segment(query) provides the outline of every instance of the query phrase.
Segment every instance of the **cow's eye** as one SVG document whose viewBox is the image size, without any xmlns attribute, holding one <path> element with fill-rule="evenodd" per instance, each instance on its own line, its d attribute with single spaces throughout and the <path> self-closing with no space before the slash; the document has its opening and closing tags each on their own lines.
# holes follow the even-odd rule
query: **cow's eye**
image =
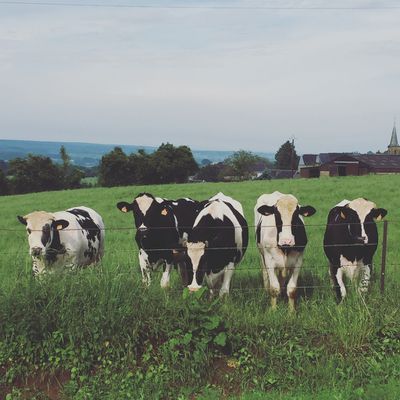
<svg viewBox="0 0 400 400">
<path fill-rule="evenodd" d="M 31 229 L 28 228 L 27 230 L 27 234 L 30 235 L 31 233 Z"/>
</svg>

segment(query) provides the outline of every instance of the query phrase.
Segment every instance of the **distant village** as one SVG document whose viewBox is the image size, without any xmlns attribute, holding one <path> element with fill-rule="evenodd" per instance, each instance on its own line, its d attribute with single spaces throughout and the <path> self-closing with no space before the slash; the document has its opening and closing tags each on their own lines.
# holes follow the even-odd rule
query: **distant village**
<svg viewBox="0 0 400 400">
<path fill-rule="evenodd" d="M 186 146 L 175 146 L 169 143 L 163 144 L 152 153 L 147 153 L 143 150 L 129 154 L 125 153 L 122 148 L 117 146 L 111 151 L 103 155 L 98 165 L 90 168 L 75 165 L 63 145 L 60 149 L 60 161 L 54 161 L 51 157 L 29 154 L 23 158 L 19 158 L 9 161 L 0 160 L 0 195 L 56 190 L 81 188 L 93 186 L 121 186 L 151 184 L 195 182 L 230 182 L 246 180 L 258 180 L 355 176 L 371 174 L 400 174 L 400 148 L 395 124 L 394 124 L 387 151 L 363 154 L 357 153 L 326 153 L 297 155 L 293 141 L 285 141 L 275 155 L 275 161 L 244 150 L 239 150 L 221 162 L 213 162 L 205 158 L 200 164 L 194 159 L 191 149 Z"/>
<path fill-rule="evenodd" d="M 366 154 L 352 153 L 331 153 L 309 154 L 303 154 L 300 158 L 297 170 L 292 177 L 311 178 L 315 178 L 325 176 L 356 176 L 370 174 L 381 174 L 400 173 L 400 147 L 397 136 L 396 126 L 394 124 L 390 141 L 386 151 L 383 153 L 370 153 Z"/>
</svg>

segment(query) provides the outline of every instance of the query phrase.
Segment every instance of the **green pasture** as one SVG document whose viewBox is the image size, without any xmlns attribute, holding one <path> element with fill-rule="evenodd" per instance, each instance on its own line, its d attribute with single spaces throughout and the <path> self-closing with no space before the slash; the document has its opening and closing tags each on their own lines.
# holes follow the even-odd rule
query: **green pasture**
<svg viewBox="0 0 400 400">
<path fill-rule="evenodd" d="M 400 197 L 400 175 L 232 183 L 209 183 L 111 188 L 98 188 L 0 197 L 0 398 L 55 398 L 77 399 L 162 398 L 241 398 L 245 399 L 334 398 L 339 399 L 398 398 L 400 371 L 399 277 Z M 317 213 L 305 220 L 309 240 L 299 284 L 299 301 L 296 315 L 289 315 L 285 299 L 280 299 L 276 313 L 270 310 L 268 297 L 263 291 L 253 227 L 247 254 L 235 273 L 229 299 L 209 300 L 207 294 L 187 297 L 174 270 L 171 288 L 165 291 L 159 288 L 160 273 L 153 274 L 153 283 L 149 289 L 142 287 L 137 258 L 132 216 L 121 213 L 115 206 L 118 201 L 131 201 L 136 194 L 144 191 L 166 198 L 191 197 L 202 201 L 220 191 L 242 202 L 249 225 L 254 225 L 253 208 L 258 195 L 276 190 L 294 194 L 302 204 L 315 206 Z M 388 211 L 389 228 L 385 295 L 379 293 L 380 245 L 375 258 L 375 271 L 369 294 L 363 299 L 351 293 L 344 303 L 337 307 L 330 285 L 326 260 L 321 246 L 328 210 L 340 200 L 366 197 Z M 15 217 L 36 210 L 56 211 L 79 205 L 89 206 L 102 214 L 106 228 L 106 251 L 101 265 L 37 280 L 32 278 L 25 230 Z M 379 223 L 380 241 L 383 224 Z"/>
</svg>

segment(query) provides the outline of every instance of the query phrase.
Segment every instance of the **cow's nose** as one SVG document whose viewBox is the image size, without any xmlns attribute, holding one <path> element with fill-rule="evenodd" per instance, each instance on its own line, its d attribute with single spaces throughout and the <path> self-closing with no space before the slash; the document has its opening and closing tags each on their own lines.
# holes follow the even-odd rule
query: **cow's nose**
<svg viewBox="0 0 400 400">
<path fill-rule="evenodd" d="M 293 246 L 294 244 L 294 239 L 292 238 L 283 238 L 285 239 L 281 239 L 279 244 L 282 246 Z"/>
<path fill-rule="evenodd" d="M 31 251 L 32 256 L 39 256 L 41 254 L 42 250 L 42 248 L 40 247 L 33 247 Z"/>
<path fill-rule="evenodd" d="M 144 233 L 147 232 L 148 228 L 143 226 L 142 226 L 138 228 L 138 230 L 140 233 Z"/>
</svg>

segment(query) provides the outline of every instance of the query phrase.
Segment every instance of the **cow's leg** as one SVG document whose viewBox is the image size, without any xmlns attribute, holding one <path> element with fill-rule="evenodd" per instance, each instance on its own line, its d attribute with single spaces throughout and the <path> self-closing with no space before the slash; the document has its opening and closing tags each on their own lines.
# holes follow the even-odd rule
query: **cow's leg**
<svg viewBox="0 0 400 400">
<path fill-rule="evenodd" d="M 235 266 L 233 262 L 230 262 L 225 268 L 223 276 L 223 280 L 221 288 L 219 293 L 220 297 L 229 294 L 230 287 L 230 283 L 233 275 Z"/>
<path fill-rule="evenodd" d="M 360 274 L 360 281 L 358 290 L 360 294 L 367 292 L 369 285 L 371 273 L 370 265 L 361 265 L 360 268 L 361 269 Z"/>
<path fill-rule="evenodd" d="M 166 288 L 169 287 L 170 281 L 170 273 L 172 268 L 172 264 L 166 263 L 164 268 L 164 272 L 163 272 L 160 284 L 162 288 Z"/>
<path fill-rule="evenodd" d="M 147 253 L 142 249 L 140 249 L 139 254 L 139 262 L 141 270 L 142 276 L 142 282 L 147 286 L 149 286 L 151 282 L 150 269 Z"/>
<path fill-rule="evenodd" d="M 288 260 L 289 262 L 288 268 L 293 270 L 292 274 L 287 286 L 287 293 L 289 301 L 289 307 L 290 311 L 295 311 L 295 303 L 297 286 L 297 282 L 299 274 L 303 259 L 303 254 L 299 253 L 292 258 Z"/>
<path fill-rule="evenodd" d="M 213 296 L 214 295 L 216 290 L 218 290 L 221 286 L 221 282 L 224 275 L 224 270 L 221 271 L 216 273 L 210 272 L 209 274 L 205 274 L 205 278 L 208 288 L 209 286 L 210 291 L 210 295 Z"/>
<path fill-rule="evenodd" d="M 32 264 L 33 275 L 35 278 L 38 277 L 46 272 L 46 270 L 44 264 L 39 260 L 35 258 L 32 258 L 33 263 Z"/>
<path fill-rule="evenodd" d="M 262 270 L 263 280 L 264 287 L 266 291 L 269 291 L 269 280 L 267 271 L 266 266 L 265 260 L 263 254 L 263 250 L 259 248 L 260 252 L 261 266 Z"/>
<path fill-rule="evenodd" d="M 337 269 L 336 274 L 335 276 L 339 287 L 339 291 L 340 295 L 339 301 L 343 300 L 345 298 L 346 294 L 346 290 L 343 279 L 343 270 L 341 267 Z"/>
<path fill-rule="evenodd" d="M 276 309 L 277 302 L 277 298 L 280 293 L 280 285 L 277 277 L 275 272 L 276 266 L 277 268 L 276 262 L 268 250 L 264 249 L 264 259 L 265 263 L 264 268 L 268 276 L 269 286 L 269 290 L 271 298 L 271 305 L 272 309 Z"/>
<path fill-rule="evenodd" d="M 182 284 L 185 288 L 189 283 L 189 278 L 188 273 L 187 266 L 185 261 L 179 261 L 177 265 L 178 265 L 178 269 L 181 277 Z"/>
<path fill-rule="evenodd" d="M 341 292 L 340 288 L 336 275 L 337 272 L 339 267 L 331 263 L 329 265 L 329 271 L 332 287 L 335 290 L 336 300 L 338 303 L 340 302 L 342 298 L 341 296 Z"/>
</svg>

